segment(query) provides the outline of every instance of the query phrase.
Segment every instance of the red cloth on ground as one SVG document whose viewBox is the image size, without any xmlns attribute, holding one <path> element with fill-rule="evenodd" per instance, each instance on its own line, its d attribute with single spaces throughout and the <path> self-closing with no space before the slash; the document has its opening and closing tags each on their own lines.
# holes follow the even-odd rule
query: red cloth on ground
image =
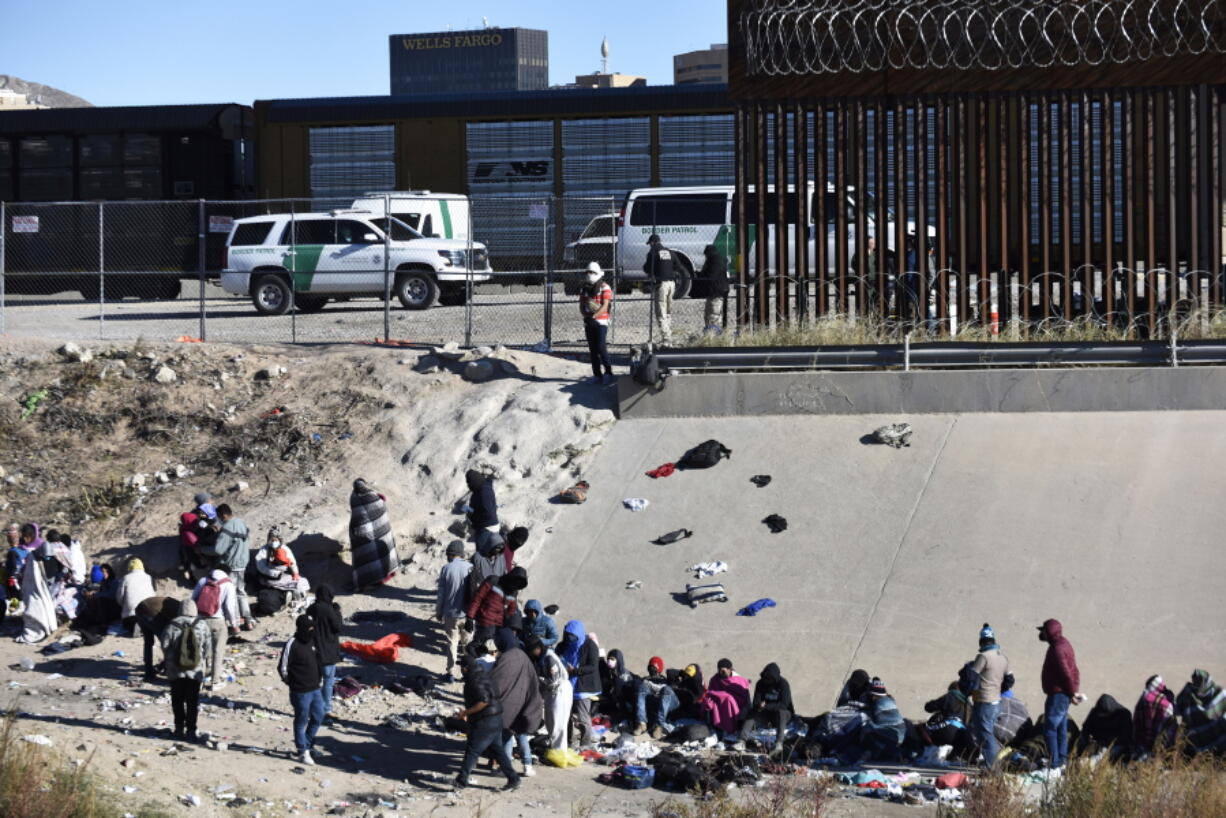
<svg viewBox="0 0 1226 818">
<path fill-rule="evenodd" d="M 339 647 L 344 651 L 367 661 L 382 663 L 391 663 L 397 661 L 399 648 L 403 647 L 408 648 L 413 644 L 411 635 L 403 633 L 391 633 L 372 643 L 342 642 Z"/>
<path fill-rule="evenodd" d="M 646 472 L 647 476 L 654 478 L 666 477 L 672 475 L 676 469 L 675 464 L 670 462 L 662 465 L 653 470 Z"/>
<path fill-rule="evenodd" d="M 955 789 L 960 788 L 966 785 L 967 779 L 966 775 L 960 772 L 951 772 L 935 778 L 935 786 L 939 789 Z"/>
</svg>

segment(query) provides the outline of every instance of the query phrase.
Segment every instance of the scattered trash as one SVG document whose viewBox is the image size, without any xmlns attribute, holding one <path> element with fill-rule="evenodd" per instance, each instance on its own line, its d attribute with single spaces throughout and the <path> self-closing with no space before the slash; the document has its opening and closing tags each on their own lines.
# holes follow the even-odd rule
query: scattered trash
<svg viewBox="0 0 1226 818">
<path fill-rule="evenodd" d="M 727 563 L 723 561 L 713 561 L 711 562 L 701 563 L 691 566 L 689 570 L 695 572 L 695 578 L 699 579 L 726 572 L 729 569 Z"/>
<path fill-rule="evenodd" d="M 913 430 L 909 423 L 901 422 L 880 427 L 874 430 L 871 437 L 875 442 L 896 448 L 909 447 L 909 440 L 912 434 Z"/>
<path fill-rule="evenodd" d="M 762 522 L 767 525 L 771 532 L 776 534 L 785 531 L 788 526 L 787 520 L 778 514 L 772 514 L 762 520 Z"/>
<path fill-rule="evenodd" d="M 667 477 L 675 473 L 676 469 L 676 464 L 668 462 L 656 468 L 647 472 L 646 475 L 654 479 Z"/>
<path fill-rule="evenodd" d="M 766 608 L 776 607 L 776 603 L 773 599 L 767 598 L 761 598 L 744 607 L 737 612 L 736 616 L 755 616 L 757 613 Z"/>
<path fill-rule="evenodd" d="M 625 585 L 625 590 L 638 590 L 642 588 L 642 580 L 628 580 Z"/>
<path fill-rule="evenodd" d="M 125 652 L 122 650 L 115 650 L 112 655 L 116 657 L 121 658 L 125 657 Z"/>
<path fill-rule="evenodd" d="M 46 736 L 39 734 L 33 734 L 22 736 L 23 741 L 34 744 L 44 746 L 52 746 L 53 743 L 51 739 Z"/>
<path fill-rule="evenodd" d="M 691 530 L 682 528 L 672 531 L 658 537 L 651 542 L 658 545 L 666 545 L 671 544 L 690 537 L 694 534 Z"/>
<path fill-rule="evenodd" d="M 200 797 L 194 794 L 184 794 L 179 797 L 180 802 L 187 806 L 194 807 L 198 807 L 202 804 Z"/>
<path fill-rule="evenodd" d="M 628 509 L 634 512 L 644 510 L 649 505 L 649 501 L 644 498 L 628 498 L 623 500 L 623 505 Z"/>
<path fill-rule="evenodd" d="M 772 479 L 770 475 L 766 475 L 756 475 L 750 478 L 750 481 L 758 487 L 762 488 L 769 484 Z"/>
<path fill-rule="evenodd" d="M 32 671 L 35 666 L 35 661 L 29 657 L 21 657 L 18 663 L 23 670 L 28 671 Z"/>
<path fill-rule="evenodd" d="M 581 504 L 586 501 L 588 491 L 591 485 L 586 481 L 580 481 L 561 492 L 558 496 L 558 501 L 562 503 L 573 504 Z"/>
</svg>

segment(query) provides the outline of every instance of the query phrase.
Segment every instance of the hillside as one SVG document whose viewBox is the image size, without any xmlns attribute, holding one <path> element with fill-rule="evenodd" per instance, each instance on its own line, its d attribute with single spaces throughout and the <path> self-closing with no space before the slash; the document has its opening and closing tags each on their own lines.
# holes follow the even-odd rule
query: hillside
<svg viewBox="0 0 1226 818">
<path fill-rule="evenodd" d="M 0 74 L 0 89 L 6 89 L 35 98 L 39 103 L 54 108 L 64 108 L 93 107 L 92 103 L 74 95 L 53 87 L 34 82 L 30 82 L 11 75 Z"/>
</svg>

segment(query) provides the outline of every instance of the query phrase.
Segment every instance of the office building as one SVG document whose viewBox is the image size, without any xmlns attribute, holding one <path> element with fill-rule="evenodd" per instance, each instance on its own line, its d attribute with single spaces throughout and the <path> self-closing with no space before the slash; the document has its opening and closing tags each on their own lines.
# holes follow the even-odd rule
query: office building
<svg viewBox="0 0 1226 818">
<path fill-rule="evenodd" d="M 389 39 L 390 90 L 392 95 L 449 95 L 469 93 L 538 90 L 548 88 L 548 31 L 519 28 L 485 28 L 476 30 L 392 35 Z"/>
<path fill-rule="evenodd" d="M 694 51 L 674 56 L 674 84 L 726 84 L 728 80 L 728 52 L 726 44 L 713 44 L 709 49 Z"/>
</svg>

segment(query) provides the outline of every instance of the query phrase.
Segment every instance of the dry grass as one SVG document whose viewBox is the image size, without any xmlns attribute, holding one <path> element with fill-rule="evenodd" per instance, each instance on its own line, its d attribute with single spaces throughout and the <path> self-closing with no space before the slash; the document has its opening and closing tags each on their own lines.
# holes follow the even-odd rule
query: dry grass
<svg viewBox="0 0 1226 818">
<path fill-rule="evenodd" d="M 826 810 L 835 783 L 829 775 L 813 779 L 792 780 L 772 777 L 765 786 L 731 790 L 720 789 L 707 796 L 696 795 L 687 799 L 671 798 L 659 803 L 653 803 L 648 814 L 652 818 L 819 818 L 828 814 Z"/>
<path fill-rule="evenodd" d="M 64 759 L 48 748 L 21 740 L 21 731 L 14 715 L 10 713 L 4 718 L 4 727 L 0 734 L 0 814 L 7 818 L 118 818 L 125 813 L 104 793 L 90 771 L 88 762 L 77 766 L 66 763 Z M 147 818 L 162 814 L 142 809 L 137 815 Z"/>
<path fill-rule="evenodd" d="M 737 333 L 731 331 L 716 335 L 695 334 L 683 339 L 681 345 L 697 347 L 819 346 L 890 344 L 901 344 L 909 330 L 912 343 L 954 340 L 985 343 L 1026 341 L 1047 342 L 1092 341 L 1096 342 L 1135 341 L 1151 337 L 1144 319 L 1125 326 L 1109 325 L 1089 316 L 1066 321 L 1054 319 L 1031 325 L 1005 321 L 1000 324 L 998 333 L 981 324 L 961 325 L 953 338 L 926 325 L 915 327 L 873 316 L 834 315 L 801 323 L 792 323 Z M 1226 312 L 1191 311 L 1185 314 L 1165 317 L 1152 337 L 1159 340 L 1168 339 L 1168 328 L 1173 327 L 1178 340 L 1226 339 Z"/>
</svg>

